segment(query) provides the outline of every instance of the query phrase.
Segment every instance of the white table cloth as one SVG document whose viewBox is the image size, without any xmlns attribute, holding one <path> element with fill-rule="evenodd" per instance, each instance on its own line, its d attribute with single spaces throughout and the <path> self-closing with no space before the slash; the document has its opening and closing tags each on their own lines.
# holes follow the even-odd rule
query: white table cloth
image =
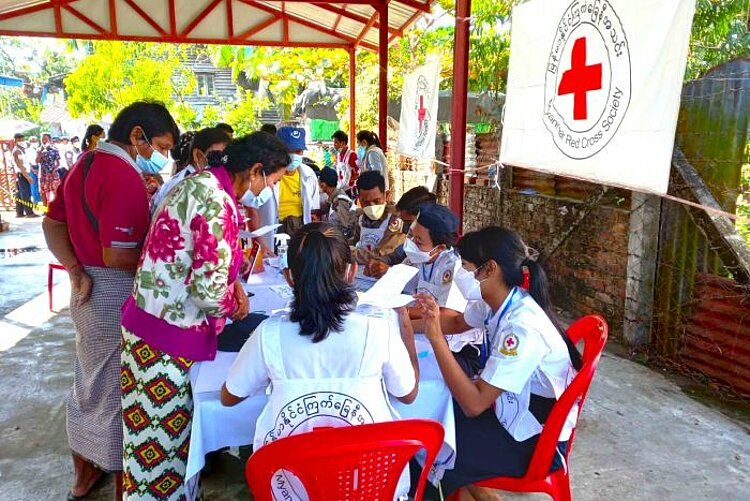
<svg viewBox="0 0 750 501">
<path fill-rule="evenodd" d="M 199 473 L 205 464 L 205 454 L 226 447 L 252 444 L 257 420 L 267 400 L 266 394 L 255 395 L 232 407 L 225 407 L 220 402 L 219 391 L 235 358 L 237 353 L 219 352 L 213 361 L 195 363 L 191 370 L 191 379 L 193 390 L 194 407 L 186 478 L 190 479 Z M 420 381 L 417 399 L 409 406 L 392 398 L 392 405 L 403 418 L 425 418 L 440 421 L 445 429 L 445 440 L 436 464 L 452 466 L 455 453 L 455 427 L 452 398 L 439 370 L 437 363 L 428 341 L 418 334 L 416 344 L 420 369 Z M 275 286 L 285 284 L 283 276 L 275 269 L 268 267 L 265 273 L 251 276 L 244 288 L 256 295 L 250 299 L 250 311 L 268 313 L 285 307 L 289 301 L 275 291 Z"/>
</svg>

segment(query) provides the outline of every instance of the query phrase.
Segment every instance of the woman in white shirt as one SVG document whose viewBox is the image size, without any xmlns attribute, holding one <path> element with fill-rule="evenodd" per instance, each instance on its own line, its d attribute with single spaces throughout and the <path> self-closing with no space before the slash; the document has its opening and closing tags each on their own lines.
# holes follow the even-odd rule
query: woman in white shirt
<svg viewBox="0 0 750 501">
<path fill-rule="evenodd" d="M 292 237 L 288 252 L 289 267 L 283 273 L 295 293 L 289 316 L 274 316 L 264 321 L 245 344 L 231 368 L 221 394 L 223 405 L 235 405 L 245 398 L 270 388 L 269 400 L 257 421 L 254 443 L 255 450 L 274 440 L 322 427 L 345 426 L 389 421 L 397 418 L 389 404 L 386 391 L 403 402 L 411 404 L 417 395 L 418 368 L 413 332 L 405 309 L 398 316 L 391 310 L 355 311 L 357 296 L 352 286 L 358 267 L 341 232 L 327 223 L 313 223 L 304 226 Z"/>
<path fill-rule="evenodd" d="M 375 132 L 362 130 L 357 133 L 356 138 L 358 145 L 357 155 L 360 168 L 360 172 L 377 171 L 382 174 L 386 182 L 386 191 L 390 191 L 390 175 L 388 167 L 388 162 L 379 139 Z"/>
<path fill-rule="evenodd" d="M 421 205 L 416 221 L 410 227 L 408 238 L 403 247 L 406 257 L 405 263 L 418 268 L 418 274 L 407 287 L 410 292 L 419 292 L 428 293 L 433 296 L 441 310 L 442 315 L 462 316 L 468 303 L 454 282 L 454 278 L 461 266 L 461 260 L 454 247 L 458 239 L 459 219 L 448 207 L 434 203 Z M 480 349 L 484 336 L 483 330 L 474 328 L 464 332 L 448 335 L 448 344 L 465 373 L 472 378 L 481 369 L 480 362 Z M 414 307 L 410 311 L 415 331 L 423 331 L 421 307 Z"/>
<path fill-rule="evenodd" d="M 443 493 L 449 493 L 483 479 L 499 476 L 523 477 L 527 469 L 542 427 L 555 402 L 567 387 L 581 365 L 580 355 L 557 321 L 551 306 L 546 275 L 541 266 L 533 260 L 528 248 L 515 232 L 497 226 L 466 234 L 457 247 L 463 264 L 454 279 L 466 298 L 472 300 L 463 317 L 441 317 L 439 307 L 430 295 L 417 294 L 425 316 L 425 332 L 431 343 L 442 373 L 454 399 L 457 451 L 454 469 L 445 471 L 442 481 Z M 471 327 L 484 328 L 486 336 L 483 360 L 485 364 L 476 381 L 469 379 L 461 369 L 448 347 L 443 332 L 460 332 Z M 573 408 L 563 431 L 558 447 L 559 454 L 552 461 L 551 472 L 562 467 L 570 433 L 575 425 L 577 409 Z"/>
</svg>

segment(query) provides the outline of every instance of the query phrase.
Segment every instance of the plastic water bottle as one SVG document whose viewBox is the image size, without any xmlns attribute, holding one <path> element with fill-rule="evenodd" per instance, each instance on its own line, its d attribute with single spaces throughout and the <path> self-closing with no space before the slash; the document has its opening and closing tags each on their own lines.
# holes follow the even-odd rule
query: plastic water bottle
<svg viewBox="0 0 750 501">
<path fill-rule="evenodd" d="M 291 237 L 288 234 L 280 233 L 275 235 L 275 238 L 278 245 L 277 250 L 279 258 L 279 269 L 282 270 L 288 267 L 288 242 Z"/>
</svg>

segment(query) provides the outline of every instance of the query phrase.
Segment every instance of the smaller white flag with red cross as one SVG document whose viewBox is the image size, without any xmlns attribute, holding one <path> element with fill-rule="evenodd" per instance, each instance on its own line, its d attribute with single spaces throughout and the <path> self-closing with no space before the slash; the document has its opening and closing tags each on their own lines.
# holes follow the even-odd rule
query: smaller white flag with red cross
<svg viewBox="0 0 750 501">
<path fill-rule="evenodd" d="M 512 16 L 511 52 L 500 159 L 501 163 L 655 193 L 666 193 L 695 1 L 691 0 L 531 0 L 515 7 Z"/>
<path fill-rule="evenodd" d="M 437 128 L 437 121 L 440 77 L 440 61 L 432 61 L 418 68 L 412 73 L 405 76 L 403 85 L 398 147 L 397 148 L 400 153 L 421 158 L 431 159 L 435 158 L 435 144 Z"/>
</svg>

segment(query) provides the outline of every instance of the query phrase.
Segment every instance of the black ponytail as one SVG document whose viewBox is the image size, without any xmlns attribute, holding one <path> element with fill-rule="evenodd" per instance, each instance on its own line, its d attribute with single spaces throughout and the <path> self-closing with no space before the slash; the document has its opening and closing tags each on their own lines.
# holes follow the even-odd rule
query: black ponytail
<svg viewBox="0 0 750 501">
<path fill-rule="evenodd" d="M 290 321 L 300 323 L 300 333 L 305 336 L 311 336 L 314 343 L 324 340 L 331 331 L 341 331 L 345 317 L 354 309 L 356 302 L 356 294 L 353 287 L 346 281 L 347 268 L 353 261 L 350 249 L 343 235 L 332 225 L 325 223 L 312 223 L 304 226 L 291 237 L 288 253 L 289 269 L 293 283 L 294 298 L 291 307 Z"/>
<path fill-rule="evenodd" d="M 377 135 L 372 131 L 366 131 L 364 130 L 357 133 L 356 138 L 357 142 L 363 141 L 367 142 L 368 146 L 376 146 L 382 149 L 381 143 Z"/>
<path fill-rule="evenodd" d="M 502 271 L 503 280 L 508 287 L 524 287 L 524 268 L 528 269 L 528 292 L 535 301 L 543 310 L 561 335 L 567 346 L 572 365 L 579 371 L 582 366 L 582 358 L 576 347 L 569 338 L 553 307 L 549 290 L 549 285 L 546 273 L 540 264 L 529 257 L 528 248 L 517 234 L 505 228 L 499 227 L 487 227 L 479 231 L 466 234 L 458 244 L 458 251 L 463 259 L 474 264 L 478 267 L 491 260 L 495 261 Z"/>
</svg>

